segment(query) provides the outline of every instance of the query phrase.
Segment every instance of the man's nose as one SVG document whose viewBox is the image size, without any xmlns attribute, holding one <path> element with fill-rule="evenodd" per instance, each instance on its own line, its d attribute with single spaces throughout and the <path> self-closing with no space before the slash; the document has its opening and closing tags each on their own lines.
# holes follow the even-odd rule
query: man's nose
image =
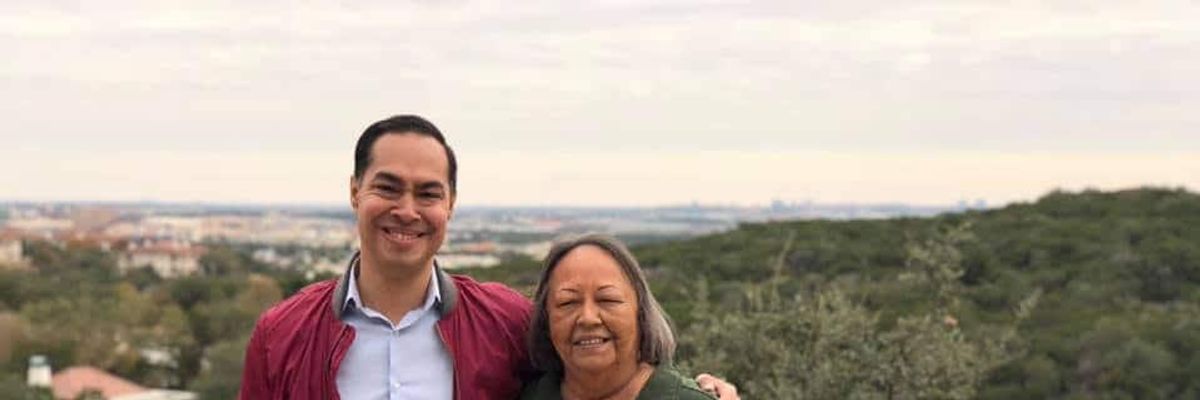
<svg viewBox="0 0 1200 400">
<path fill-rule="evenodd" d="M 416 209 L 415 199 L 410 195 L 405 194 L 395 200 L 394 207 L 391 208 L 390 213 L 402 222 L 410 222 L 420 219 Z"/>
</svg>

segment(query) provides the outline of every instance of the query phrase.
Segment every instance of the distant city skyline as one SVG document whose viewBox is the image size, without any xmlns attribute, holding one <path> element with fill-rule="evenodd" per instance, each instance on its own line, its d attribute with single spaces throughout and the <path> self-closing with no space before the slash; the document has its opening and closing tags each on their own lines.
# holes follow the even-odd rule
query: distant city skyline
<svg viewBox="0 0 1200 400">
<path fill-rule="evenodd" d="M 769 205 L 774 199 L 792 202 L 939 205 L 985 200 L 990 206 L 1033 200 L 1051 190 L 1118 189 L 1149 185 L 1200 190 L 1200 97 L 1200 4 L 1186 1 L 1104 4 L 1085 2 L 918 2 L 852 1 L 823 5 L 794 2 L 681 1 L 645 2 L 621 0 L 587 4 L 503 1 L 306 3 L 220 2 L 196 4 L 125 1 L 72 5 L 20 0 L 0 3 L 0 88 L 0 201 L 145 201 L 214 203 L 347 205 L 353 141 L 368 123 L 396 113 L 417 113 L 441 126 L 460 157 L 460 204 L 480 206 L 651 206 L 689 204 Z"/>
</svg>

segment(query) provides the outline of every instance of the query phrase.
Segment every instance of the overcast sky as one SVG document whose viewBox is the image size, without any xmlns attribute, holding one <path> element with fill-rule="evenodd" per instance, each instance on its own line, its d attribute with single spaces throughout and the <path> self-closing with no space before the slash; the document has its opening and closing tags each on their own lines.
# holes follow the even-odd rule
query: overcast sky
<svg viewBox="0 0 1200 400">
<path fill-rule="evenodd" d="M 396 113 L 419 113 L 438 123 L 460 155 L 460 203 L 475 205 L 648 205 L 685 203 L 764 204 L 776 199 L 788 201 L 941 204 L 982 198 L 993 204 L 1032 199 L 1056 187 L 1110 189 L 1141 185 L 1200 186 L 1200 2 L 990 1 L 840 1 L 821 6 L 799 1 L 615 1 L 593 2 L 505 1 L 251 2 L 131 1 L 73 2 L 5 0 L 0 11 L 0 200 L 137 200 L 346 204 L 354 140 L 368 123 Z"/>
</svg>

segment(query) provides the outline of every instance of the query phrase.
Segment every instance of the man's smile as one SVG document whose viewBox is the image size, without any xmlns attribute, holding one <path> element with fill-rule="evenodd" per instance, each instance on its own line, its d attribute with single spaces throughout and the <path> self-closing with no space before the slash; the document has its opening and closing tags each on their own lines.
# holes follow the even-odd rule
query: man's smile
<svg viewBox="0 0 1200 400">
<path fill-rule="evenodd" d="M 426 232 L 419 230 L 390 227 L 382 227 L 381 229 L 387 239 L 392 242 L 403 244 L 410 243 L 426 236 Z"/>
</svg>

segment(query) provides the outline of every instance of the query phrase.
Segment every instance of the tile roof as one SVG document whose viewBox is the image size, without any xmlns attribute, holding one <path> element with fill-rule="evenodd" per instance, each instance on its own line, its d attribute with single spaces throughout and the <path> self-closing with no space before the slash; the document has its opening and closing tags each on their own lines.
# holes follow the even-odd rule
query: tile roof
<svg viewBox="0 0 1200 400">
<path fill-rule="evenodd" d="M 52 376 L 52 388 L 54 395 L 57 399 L 73 399 L 86 389 L 98 390 L 106 398 L 110 398 L 147 391 L 147 389 L 134 383 L 96 368 L 88 366 L 76 366 L 60 371 Z"/>
</svg>

